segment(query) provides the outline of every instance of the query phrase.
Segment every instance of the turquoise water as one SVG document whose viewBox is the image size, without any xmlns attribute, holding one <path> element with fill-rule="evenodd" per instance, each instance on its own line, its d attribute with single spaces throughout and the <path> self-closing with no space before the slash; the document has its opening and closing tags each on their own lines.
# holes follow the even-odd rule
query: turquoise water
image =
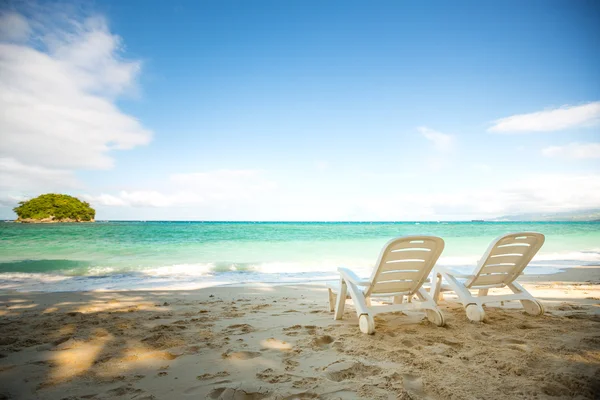
<svg viewBox="0 0 600 400">
<path fill-rule="evenodd" d="M 308 281 L 332 279 L 338 266 L 350 266 L 366 276 L 384 243 L 392 237 L 413 234 L 431 234 L 444 238 L 446 246 L 439 263 L 469 270 L 496 236 L 511 232 L 536 231 L 546 234 L 546 243 L 527 271 L 534 272 L 551 272 L 563 266 L 600 263 L 600 223 L 527 222 L 493 222 L 307 223 L 146 222 L 99 222 L 92 224 L 26 224 L 0 223 L 0 288 L 23 290 L 66 290 L 164 288 L 188 288 L 240 282 L 277 282 Z"/>
</svg>

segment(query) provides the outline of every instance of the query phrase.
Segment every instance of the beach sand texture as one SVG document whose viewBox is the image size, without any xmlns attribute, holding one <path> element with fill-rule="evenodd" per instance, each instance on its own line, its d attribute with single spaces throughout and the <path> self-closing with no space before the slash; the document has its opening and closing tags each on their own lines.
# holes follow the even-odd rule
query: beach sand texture
<svg viewBox="0 0 600 400">
<path fill-rule="evenodd" d="M 0 297 L 0 399 L 355 399 L 483 399 L 520 398 L 553 399 L 561 398 L 594 399 L 600 394 L 600 267 L 590 267 L 522 280 L 527 288 L 546 305 L 547 313 L 540 317 L 528 316 L 515 302 L 488 308 L 485 323 L 471 323 L 452 294 L 441 305 L 448 326 L 440 328 L 428 322 L 420 312 L 385 314 L 376 317 L 376 335 L 365 335 L 359 332 L 353 307 L 349 303 L 343 321 L 333 321 L 327 306 L 327 291 L 322 285 L 221 287 L 190 291 L 39 293 L 3 293 Z"/>
</svg>

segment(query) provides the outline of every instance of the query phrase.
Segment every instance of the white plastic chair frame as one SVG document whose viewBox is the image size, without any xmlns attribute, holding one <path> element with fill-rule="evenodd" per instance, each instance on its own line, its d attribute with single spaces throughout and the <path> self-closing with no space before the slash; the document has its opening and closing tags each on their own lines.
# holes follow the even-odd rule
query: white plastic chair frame
<svg viewBox="0 0 600 400">
<path fill-rule="evenodd" d="M 330 311 L 334 311 L 334 319 L 339 320 L 343 319 L 344 308 L 348 295 L 353 301 L 359 321 L 359 328 L 364 333 L 371 334 L 375 331 L 374 315 L 382 313 L 424 309 L 429 320 L 438 326 L 443 326 L 445 322 L 443 316 L 434 300 L 422 287 L 444 248 L 444 240 L 434 236 L 407 236 L 391 239 L 383 248 L 369 280 L 360 279 L 350 270 L 346 268 L 338 268 L 340 275 L 339 287 L 329 288 L 329 305 Z M 393 297 L 393 305 L 371 306 L 371 297 Z M 415 294 L 419 301 L 412 301 Z M 404 303 L 404 295 L 408 299 Z"/>
<path fill-rule="evenodd" d="M 439 266 L 435 266 L 434 273 L 436 281 L 433 297 L 437 304 L 442 298 L 442 291 L 454 291 L 465 308 L 467 316 L 471 321 L 480 322 L 485 318 L 484 304 L 488 303 L 515 300 L 519 300 L 527 313 L 533 315 L 541 315 L 545 312 L 542 304 L 520 285 L 516 280 L 542 246 L 545 240 L 544 234 L 533 232 L 520 232 L 500 236 L 491 243 L 476 267 L 473 274 L 468 275 L 458 274 L 447 268 Z M 513 294 L 503 295 L 488 295 L 488 290 L 492 288 L 502 288 L 506 286 L 512 290 Z M 477 296 L 472 294 L 471 290 L 478 290 Z M 442 279 L 446 281 L 449 285 L 442 285 Z M 466 281 L 458 281 L 462 278 Z"/>
</svg>

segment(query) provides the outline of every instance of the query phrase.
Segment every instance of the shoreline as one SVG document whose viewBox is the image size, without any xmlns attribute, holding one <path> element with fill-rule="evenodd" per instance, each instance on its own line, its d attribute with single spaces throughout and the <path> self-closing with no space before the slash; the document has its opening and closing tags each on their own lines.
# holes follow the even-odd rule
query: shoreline
<svg viewBox="0 0 600 400">
<path fill-rule="evenodd" d="M 90 292 L 118 292 L 159 290 L 163 291 L 194 290 L 206 289 L 214 287 L 241 287 L 266 284 L 271 286 L 300 285 L 324 285 L 337 280 L 337 271 L 315 273 L 308 272 L 296 273 L 289 273 L 283 278 L 278 274 L 265 272 L 251 271 L 247 273 L 232 272 L 228 273 L 208 273 L 204 275 L 192 275 L 187 279 L 175 272 L 170 276 L 164 273 L 157 276 L 147 276 L 138 273 L 107 275 L 55 275 L 51 273 L 25 273 L 13 272 L 4 274 L 11 275 L 12 280 L 0 273 L 0 293 L 67 293 Z M 584 282 L 597 275 L 595 282 L 600 283 L 600 273 L 595 275 L 589 271 L 600 270 L 600 264 L 595 265 L 583 265 L 547 267 L 529 266 L 528 270 L 539 271 L 542 267 L 546 270 L 542 273 L 534 273 L 523 275 L 518 279 L 522 282 L 537 281 Z M 28 289 L 26 285 L 19 287 L 19 280 L 27 285 L 44 285 L 47 290 Z M 70 284 L 75 287 L 61 290 L 60 287 Z M 100 287 L 84 288 L 91 284 L 95 284 Z M 78 289 L 76 285 L 83 285 L 84 289 Z M 467 273 L 465 266 L 460 272 Z M 246 278 L 245 282 L 241 280 L 232 280 Z"/>
<path fill-rule="evenodd" d="M 600 388 L 600 267 L 584 267 L 522 280 L 523 285 L 546 306 L 547 313 L 538 318 L 525 314 L 518 303 L 508 302 L 502 307 L 487 307 L 488 320 L 480 324 L 469 323 L 462 307 L 450 293 L 440 305 L 448 324 L 441 329 L 428 322 L 421 311 L 377 315 L 375 336 L 361 334 L 351 301 L 342 321 L 335 321 L 328 310 L 325 286 L 256 284 L 244 286 L 224 286 L 190 290 L 113 291 L 34 293 L 0 291 L 0 327 L 3 333 L 0 343 L 0 398 L 54 399 L 77 398 L 102 399 L 124 398 L 139 399 L 203 398 L 214 399 L 447 399 L 516 397 L 546 399 L 561 397 L 592 399 Z"/>
</svg>

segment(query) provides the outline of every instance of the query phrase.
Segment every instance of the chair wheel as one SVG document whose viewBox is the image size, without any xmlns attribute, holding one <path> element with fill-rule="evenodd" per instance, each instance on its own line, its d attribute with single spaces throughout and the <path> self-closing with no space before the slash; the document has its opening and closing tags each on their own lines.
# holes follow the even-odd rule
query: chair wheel
<svg viewBox="0 0 600 400">
<path fill-rule="evenodd" d="M 466 308 L 466 312 L 468 319 L 474 322 L 481 322 L 483 321 L 485 316 L 485 312 L 482 306 L 481 305 L 473 304 L 469 304 Z"/>
<path fill-rule="evenodd" d="M 438 310 L 433 310 L 427 309 L 429 310 L 426 310 L 427 319 L 431 322 L 437 326 L 441 326 L 440 327 L 445 325 L 445 320 L 443 314 Z"/>
<path fill-rule="evenodd" d="M 359 327 L 361 332 L 368 334 L 373 334 L 375 330 L 375 325 L 374 320 L 372 316 L 367 314 L 362 314 L 359 318 Z"/>
<path fill-rule="evenodd" d="M 539 301 L 535 300 L 521 300 L 521 303 L 526 313 L 537 316 L 542 315 L 545 311 L 543 306 Z"/>
</svg>

